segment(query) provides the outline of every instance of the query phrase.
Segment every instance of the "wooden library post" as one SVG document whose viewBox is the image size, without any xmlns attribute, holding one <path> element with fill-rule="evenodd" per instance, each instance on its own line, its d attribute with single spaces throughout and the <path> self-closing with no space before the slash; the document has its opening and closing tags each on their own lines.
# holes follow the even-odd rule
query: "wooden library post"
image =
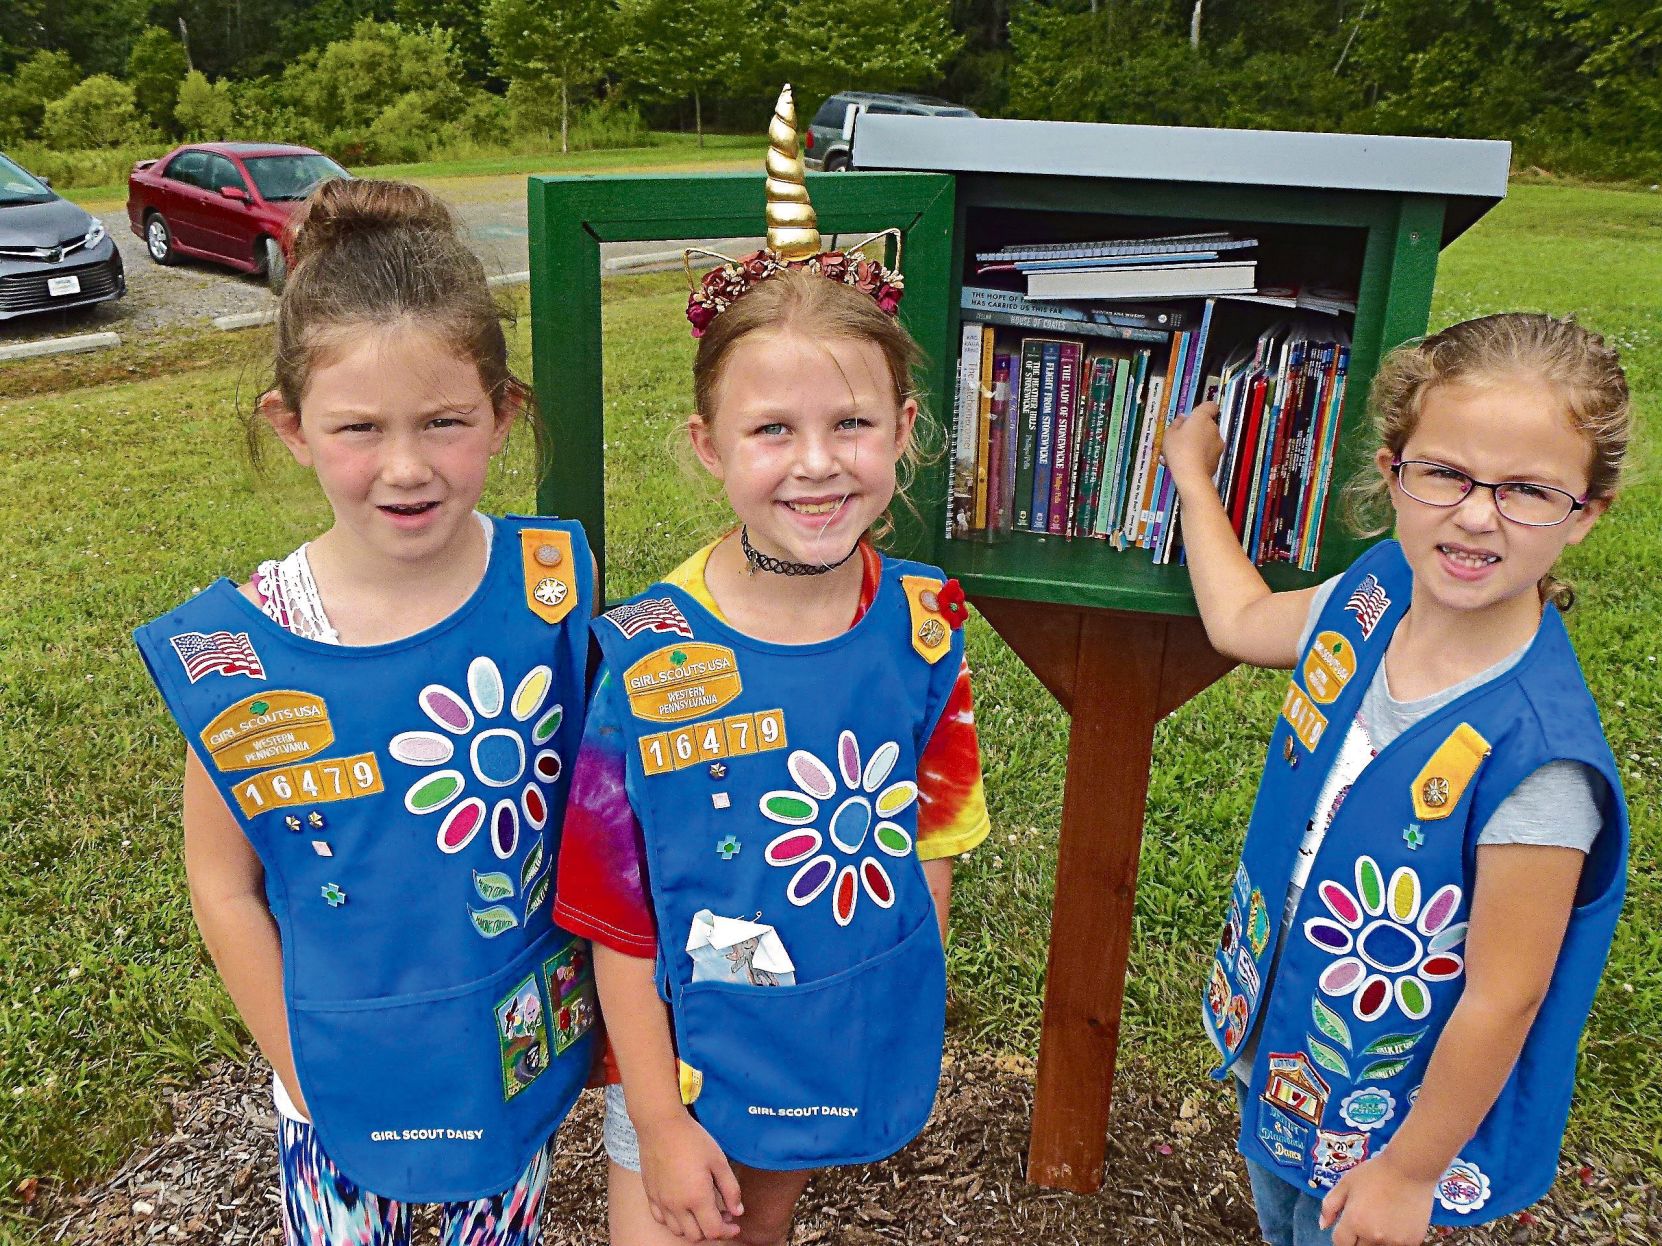
<svg viewBox="0 0 1662 1246">
<path fill-rule="evenodd" d="M 867 115 L 854 140 L 859 175 L 809 175 L 822 233 L 849 239 L 897 226 L 904 234 L 902 319 L 930 360 L 922 379 L 929 409 L 949 419 L 955 390 L 960 294 L 975 253 L 1005 242 L 1130 237 L 1229 227 L 1262 239 L 1264 259 L 1316 284 L 1355 283 L 1348 384 L 1330 494 L 1371 457 L 1363 400 L 1383 351 L 1426 330 L 1439 250 L 1505 195 L 1510 145 L 1496 142 Z M 947 540 L 948 468 L 939 461 L 920 470 L 914 489 L 924 516 L 899 515 L 891 548 L 956 575 L 979 611 L 1071 716 L 1028 1178 L 1039 1185 L 1089 1192 L 1100 1188 L 1155 727 L 1160 721 L 1231 667 L 1205 642 L 1184 567 L 1098 542 L 1015 532 L 997 540 Z M 600 244 L 754 236 L 764 208 L 759 169 L 738 174 L 532 177 L 529 188 L 534 376 L 540 414 L 558 451 L 539 486 L 539 508 L 583 521 L 605 574 L 606 533 L 600 282 Z M 1364 547 L 1334 522 L 1320 536 L 1317 573 L 1277 564 L 1263 568 L 1273 588 L 1309 586 L 1347 565 Z"/>
</svg>

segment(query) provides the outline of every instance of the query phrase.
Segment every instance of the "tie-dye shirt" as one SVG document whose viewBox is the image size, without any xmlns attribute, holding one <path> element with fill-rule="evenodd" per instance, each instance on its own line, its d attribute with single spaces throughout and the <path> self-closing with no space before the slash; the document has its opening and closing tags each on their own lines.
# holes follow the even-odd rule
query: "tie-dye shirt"
<svg viewBox="0 0 1662 1246">
<path fill-rule="evenodd" d="M 640 827 L 625 791 L 626 760 L 621 727 L 629 711 L 619 684 L 603 673 L 593 692 L 567 804 L 556 884 L 555 917 L 561 926 L 622 953 L 648 958 L 656 953 L 656 929 L 645 873 L 645 850 Z M 977 845 L 990 832 L 966 662 L 920 760 L 918 854 L 925 861 L 959 855 Z M 710 543 L 665 578 L 719 617 L 723 617 L 704 582 L 705 565 L 716 542 Z M 881 575 L 881 557 L 867 543 L 860 544 L 863 574 L 859 605 L 850 626 L 859 621 L 875 596 Z"/>
</svg>

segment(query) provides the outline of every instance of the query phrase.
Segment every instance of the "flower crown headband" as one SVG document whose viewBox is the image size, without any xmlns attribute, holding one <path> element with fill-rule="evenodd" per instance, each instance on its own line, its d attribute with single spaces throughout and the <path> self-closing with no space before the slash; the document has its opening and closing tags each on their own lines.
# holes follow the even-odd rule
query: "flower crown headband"
<svg viewBox="0 0 1662 1246">
<path fill-rule="evenodd" d="M 787 83 L 780 93 L 768 131 L 766 198 L 767 246 L 737 260 L 699 247 L 684 251 L 684 265 L 692 288 L 686 312 L 695 339 L 701 337 L 715 317 L 762 281 L 789 269 L 809 272 L 852 287 L 871 297 L 885 314 L 895 315 L 903 292 L 903 278 L 899 270 L 901 239 L 898 229 L 883 230 L 846 249 L 822 250 L 823 242 L 807 191 L 791 87 Z M 863 248 L 892 236 L 895 244 L 895 268 L 863 256 Z M 722 262 L 699 278 L 693 273 L 693 256 L 706 256 Z"/>
</svg>

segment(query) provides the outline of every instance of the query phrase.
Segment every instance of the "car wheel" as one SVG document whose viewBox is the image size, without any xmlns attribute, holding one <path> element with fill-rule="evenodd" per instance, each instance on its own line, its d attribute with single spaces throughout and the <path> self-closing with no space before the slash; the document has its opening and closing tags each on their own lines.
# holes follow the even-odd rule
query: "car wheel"
<svg viewBox="0 0 1662 1246">
<path fill-rule="evenodd" d="M 261 271 L 265 276 L 268 287 L 272 293 L 280 295 L 286 282 L 287 274 L 287 260 L 279 244 L 272 238 L 261 239 Z"/>
<path fill-rule="evenodd" d="M 844 172 L 849 170 L 851 166 L 851 160 L 849 154 L 845 152 L 839 152 L 828 156 L 825 162 L 825 172 Z"/>
<path fill-rule="evenodd" d="M 161 265 L 170 265 L 176 262 L 177 257 L 173 245 L 169 226 L 160 213 L 153 212 L 146 218 L 145 229 L 145 238 L 146 248 L 153 261 Z"/>
</svg>

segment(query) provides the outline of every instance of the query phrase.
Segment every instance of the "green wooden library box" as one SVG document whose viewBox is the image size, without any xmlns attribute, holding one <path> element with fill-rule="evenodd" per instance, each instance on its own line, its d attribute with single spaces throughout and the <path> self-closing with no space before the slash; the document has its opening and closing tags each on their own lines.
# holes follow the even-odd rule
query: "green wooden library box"
<svg viewBox="0 0 1662 1246">
<path fill-rule="evenodd" d="M 824 235 L 848 242 L 892 226 L 903 231 L 904 319 L 930 360 L 924 382 L 927 409 L 949 437 L 955 415 L 964 286 L 1002 283 L 1020 299 L 1020 279 L 977 276 L 977 257 L 1005 248 L 1215 232 L 1258 244 L 1218 259 L 1255 258 L 1259 287 L 1343 292 L 1356 308 L 1328 317 L 1350 349 L 1327 493 L 1333 497 L 1372 452 L 1365 416 L 1365 394 L 1382 353 L 1426 328 L 1439 251 L 1505 194 L 1510 152 L 1505 142 L 871 115 L 854 136 L 857 175 L 809 175 L 808 183 Z M 541 491 L 542 505 L 583 520 L 604 551 L 602 392 L 599 304 L 601 242 L 754 236 L 761 230 L 764 182 L 758 169 L 731 174 L 532 178 L 529 210 L 536 388 L 560 454 Z M 1113 541 L 1017 531 L 948 538 L 952 447 L 923 469 L 913 492 L 921 516 L 898 509 L 894 551 L 940 565 L 973 596 L 1173 615 L 1193 614 L 1193 601 L 1178 550 L 1158 563 L 1148 549 L 1116 548 Z M 1323 315 L 1218 298 L 1195 380 L 1281 319 Z M 1275 588 L 1300 586 L 1341 569 L 1360 549 L 1332 507 L 1308 572 L 1283 562 L 1264 567 Z M 1201 299 L 1186 299 L 1189 330 L 1202 322 Z M 1161 371 L 1172 348 L 1154 345 L 1154 368 Z"/>
</svg>

